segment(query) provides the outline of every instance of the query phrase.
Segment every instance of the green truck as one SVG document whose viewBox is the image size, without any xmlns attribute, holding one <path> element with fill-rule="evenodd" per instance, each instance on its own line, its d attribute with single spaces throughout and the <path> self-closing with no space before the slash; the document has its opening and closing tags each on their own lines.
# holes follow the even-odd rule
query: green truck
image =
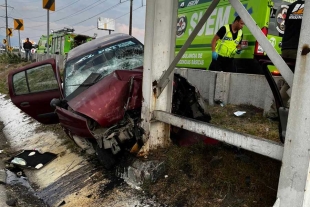
<svg viewBox="0 0 310 207">
<path fill-rule="evenodd" d="M 208 69 L 212 58 L 211 41 L 213 37 L 221 26 L 232 23 L 236 16 L 238 15 L 232 6 L 228 1 L 220 1 L 220 2 L 208 19 L 190 46 L 182 57 L 177 66 L 185 68 Z M 281 44 L 282 36 L 284 33 L 284 24 L 288 5 L 296 1 L 297 0 L 241 0 L 241 2 L 251 15 L 263 33 L 266 35 L 270 42 L 279 53 L 281 52 Z M 177 30 L 176 53 L 180 50 L 212 1 L 213 0 L 179 0 Z M 257 60 L 262 58 L 266 58 L 266 53 L 256 40 L 247 27 L 243 28 L 242 54 L 235 56 L 234 64 L 238 72 L 255 73 L 260 73 Z M 279 73 L 275 68 L 271 68 L 272 72 L 275 74 Z"/>
<path fill-rule="evenodd" d="M 66 28 L 60 30 L 54 31 L 49 36 L 49 53 L 52 54 L 59 54 L 63 55 L 67 54 L 70 50 L 77 46 L 94 39 L 94 37 L 92 37 L 85 35 L 78 34 L 74 33 L 74 29 Z M 47 53 L 47 35 L 42 35 L 39 41 L 38 42 L 38 48 L 37 53 Z"/>
<path fill-rule="evenodd" d="M 36 53 L 41 54 L 42 54 L 46 53 L 47 37 L 47 35 L 42 35 L 39 40 L 38 42 L 38 46 L 36 52 Z"/>
</svg>

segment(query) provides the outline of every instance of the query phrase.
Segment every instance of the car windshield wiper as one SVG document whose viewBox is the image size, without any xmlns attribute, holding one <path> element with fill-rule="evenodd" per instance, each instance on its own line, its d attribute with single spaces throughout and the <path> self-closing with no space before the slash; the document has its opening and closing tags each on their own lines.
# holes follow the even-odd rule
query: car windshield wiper
<svg viewBox="0 0 310 207">
<path fill-rule="evenodd" d="M 85 90 L 90 86 L 94 85 L 96 83 L 101 79 L 102 75 L 98 73 L 91 73 L 87 78 L 82 84 L 77 84 L 78 88 L 72 93 L 68 96 L 66 98 L 67 101 L 71 99 L 79 94 Z M 69 86 L 73 86 L 75 85 L 71 85 Z"/>
<path fill-rule="evenodd" d="M 78 86 L 90 86 L 94 85 L 97 81 L 96 81 L 92 83 L 83 83 Z"/>
<path fill-rule="evenodd" d="M 101 74 L 97 73 L 91 73 L 87 78 L 81 85 L 82 86 L 90 86 L 96 83 L 100 80 L 101 76 Z"/>
<path fill-rule="evenodd" d="M 81 87 L 86 86 L 91 86 L 98 82 L 102 76 L 101 74 L 97 73 L 91 73 L 84 82 L 80 84 L 68 85 L 69 86 L 80 86 L 78 87 L 83 86 Z"/>
</svg>

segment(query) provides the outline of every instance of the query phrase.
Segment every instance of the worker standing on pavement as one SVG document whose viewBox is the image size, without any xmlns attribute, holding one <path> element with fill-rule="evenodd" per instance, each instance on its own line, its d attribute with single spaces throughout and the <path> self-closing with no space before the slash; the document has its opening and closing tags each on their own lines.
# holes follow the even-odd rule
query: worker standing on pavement
<svg viewBox="0 0 310 207">
<path fill-rule="evenodd" d="M 232 72 L 236 72 L 233 66 L 233 60 L 235 54 L 241 54 L 241 43 L 243 36 L 242 27 L 243 29 L 244 24 L 243 20 L 238 16 L 237 16 L 232 24 L 228 24 L 221 27 L 218 31 L 213 38 L 211 43 L 212 49 L 212 61 L 209 67 L 209 70 L 216 71 Z"/>
<path fill-rule="evenodd" d="M 26 38 L 26 40 L 23 44 L 23 47 L 25 51 L 25 56 L 27 61 L 32 60 L 32 53 L 31 55 L 32 44 L 29 40 L 29 38 Z"/>
</svg>

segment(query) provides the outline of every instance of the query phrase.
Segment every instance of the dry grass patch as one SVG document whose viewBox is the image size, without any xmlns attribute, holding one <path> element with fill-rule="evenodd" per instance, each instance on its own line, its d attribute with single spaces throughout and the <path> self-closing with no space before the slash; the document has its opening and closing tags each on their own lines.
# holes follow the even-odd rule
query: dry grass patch
<svg viewBox="0 0 310 207">
<path fill-rule="evenodd" d="M 26 62 L 21 62 L 23 63 L 16 64 L 0 63 L 0 93 L 3 94 L 8 94 L 8 88 L 7 77 L 10 71 L 24 66 L 28 64 L 30 64 Z"/>
<path fill-rule="evenodd" d="M 214 106 L 209 106 L 208 108 L 212 118 L 210 123 L 224 128 L 229 129 L 242 133 L 244 133 L 260 137 L 278 142 L 280 142 L 278 130 L 278 122 L 269 119 L 263 116 L 263 109 L 258 108 L 250 105 L 226 105 L 223 107 L 216 105 Z M 246 111 L 246 114 L 238 117 L 233 114 L 237 111 Z"/>
<path fill-rule="evenodd" d="M 276 200 L 277 189 L 281 163 L 268 157 L 263 156 L 229 145 L 221 143 L 217 145 L 209 146 L 202 143 L 197 144 L 189 147 L 182 147 L 174 145 L 167 149 L 152 152 L 151 159 L 159 159 L 165 161 L 165 171 L 163 176 L 155 183 L 146 182 L 142 188 L 151 196 L 155 195 L 160 202 L 169 206 L 208 207 L 259 207 L 272 206 Z M 252 106 L 246 105 L 237 106 L 233 105 L 227 105 L 223 107 L 218 105 L 208 107 L 212 118 L 211 124 L 232 130 L 261 137 L 279 142 L 278 133 L 277 122 L 270 120 L 263 116 L 263 110 Z M 237 111 L 246 111 L 245 115 L 238 117 L 232 114 Z"/>
</svg>

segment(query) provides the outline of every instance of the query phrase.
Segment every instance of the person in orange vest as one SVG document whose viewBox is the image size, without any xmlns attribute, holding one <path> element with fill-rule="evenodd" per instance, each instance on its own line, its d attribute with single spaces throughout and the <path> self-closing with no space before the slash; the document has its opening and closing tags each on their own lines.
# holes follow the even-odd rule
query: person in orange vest
<svg viewBox="0 0 310 207">
<path fill-rule="evenodd" d="M 26 38 L 26 42 L 23 43 L 23 47 L 25 51 L 25 56 L 27 61 L 30 61 L 28 60 L 32 61 L 32 53 L 31 55 L 32 44 L 29 40 L 29 38 Z"/>
</svg>

